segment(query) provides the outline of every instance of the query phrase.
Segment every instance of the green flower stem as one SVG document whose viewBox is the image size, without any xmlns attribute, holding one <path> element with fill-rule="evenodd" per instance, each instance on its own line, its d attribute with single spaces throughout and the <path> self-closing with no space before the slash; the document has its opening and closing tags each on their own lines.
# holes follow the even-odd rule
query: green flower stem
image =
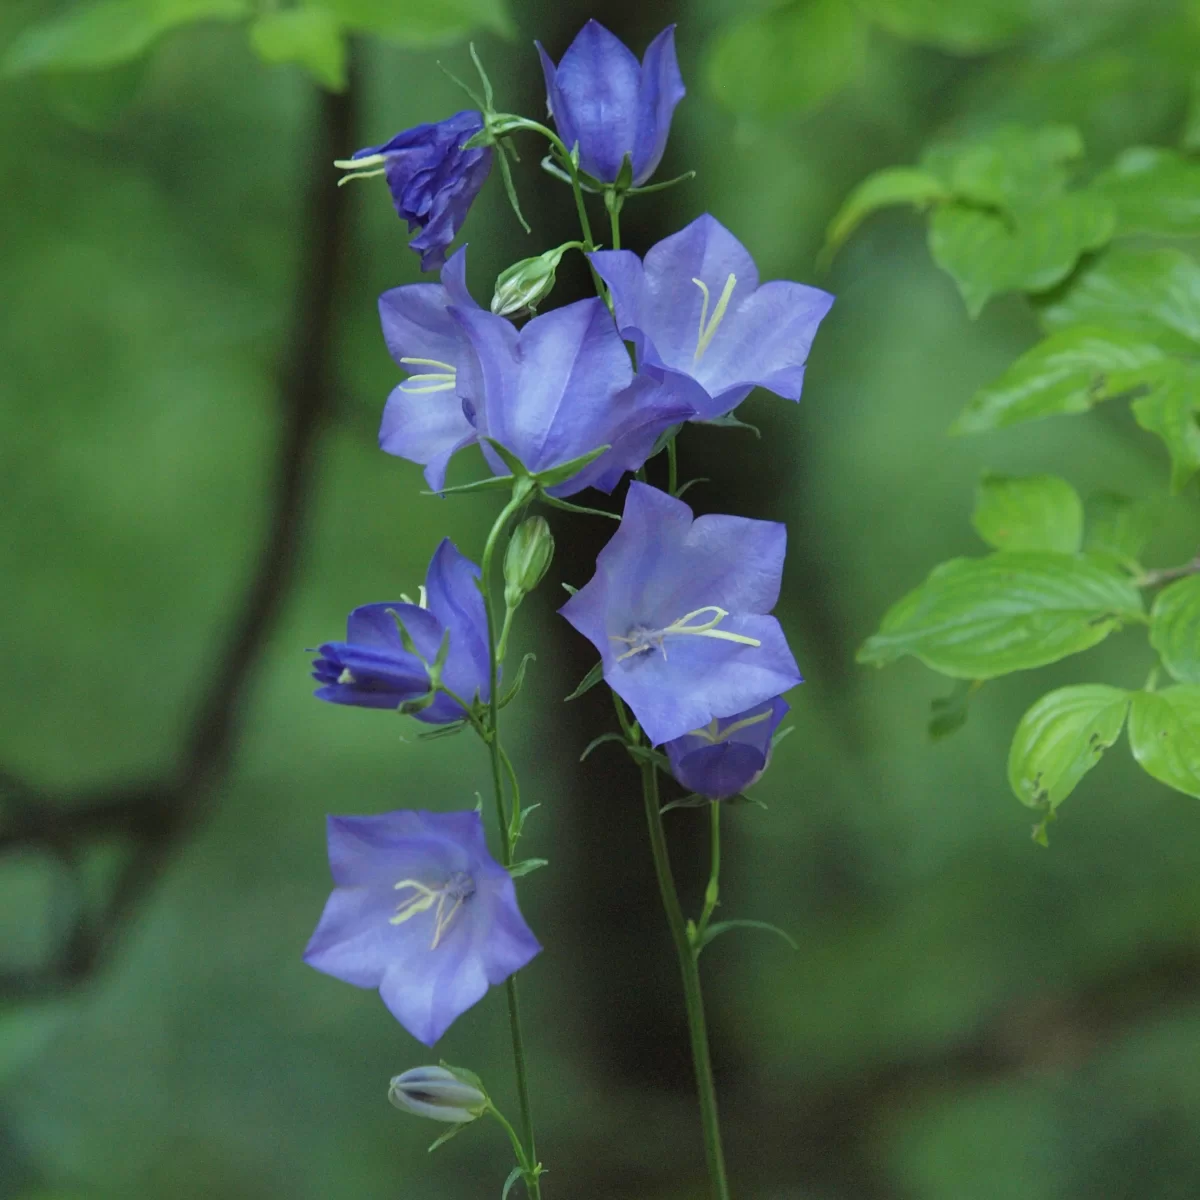
<svg viewBox="0 0 1200 1200">
<path fill-rule="evenodd" d="M 666 445 L 668 465 L 668 493 L 672 496 L 677 495 L 678 481 L 678 471 L 676 441 L 677 434 L 672 434 L 668 440 Z"/>
<path fill-rule="evenodd" d="M 645 761 L 641 766 L 644 801 L 658 884 L 679 963 L 683 984 L 691 1046 L 701 1113 L 708 1171 L 714 1200 L 729 1200 L 730 1194 L 726 1175 L 697 958 L 690 939 L 673 878 L 662 823 L 656 765 Z"/>
<path fill-rule="evenodd" d="M 710 877 L 706 890 L 704 904 L 693 941 L 694 947 L 694 954 L 698 954 L 698 949 L 709 922 L 719 902 L 720 840 L 720 801 L 712 801 L 709 806 L 710 812 L 711 848 L 711 864 Z"/>
<path fill-rule="evenodd" d="M 616 250 L 621 249 L 620 225 L 620 203 L 613 203 L 609 206 L 611 241 L 611 249 Z"/>
<path fill-rule="evenodd" d="M 481 564 L 481 581 L 488 631 L 490 670 L 486 741 L 490 752 L 495 803 L 501 841 L 501 863 L 507 868 L 511 866 L 513 857 L 512 831 L 504 797 L 503 776 L 508 759 L 500 743 L 498 726 L 499 710 L 498 698 L 499 678 L 498 644 L 495 611 L 492 596 L 492 565 L 496 549 L 510 521 L 530 500 L 533 492 L 517 483 L 509 501 L 497 518 L 487 538 Z M 524 1181 L 529 1200 L 540 1200 L 540 1185 L 534 1170 L 538 1162 L 526 1067 L 524 1046 L 515 976 L 509 976 L 506 982 L 510 1029 L 524 1144 L 526 1148 Z M 514 790 L 514 807 L 519 802 Z"/>
</svg>

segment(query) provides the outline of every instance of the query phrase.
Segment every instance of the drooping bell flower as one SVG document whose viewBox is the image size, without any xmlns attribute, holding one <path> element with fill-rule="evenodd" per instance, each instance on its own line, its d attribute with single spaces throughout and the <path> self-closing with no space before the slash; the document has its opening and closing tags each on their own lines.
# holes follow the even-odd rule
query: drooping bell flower
<svg viewBox="0 0 1200 1200">
<path fill-rule="evenodd" d="M 663 747 L 676 780 L 691 791 L 714 800 L 727 799 L 742 792 L 759 778 L 768 765 L 773 735 L 790 707 L 780 696 L 730 717 L 715 718 L 703 726 L 670 741 Z"/>
<path fill-rule="evenodd" d="M 658 745 L 705 727 L 715 718 L 743 712 L 776 697 L 802 680 L 777 619 L 768 615 L 778 599 L 787 534 L 783 524 L 723 515 L 706 515 L 696 519 L 686 503 L 640 482 L 631 483 L 620 527 L 598 556 L 596 575 L 558 611 L 600 651 L 605 681 L 627 702 L 651 743 Z"/>
<path fill-rule="evenodd" d="M 711 215 L 705 214 L 650 249 L 643 261 L 630 251 L 599 251 L 588 256 L 611 291 L 620 333 L 636 345 L 639 369 L 665 373 L 691 383 L 688 399 L 703 421 L 730 413 L 757 385 L 793 401 L 800 397 L 808 354 L 819 325 L 833 303 L 833 296 L 819 289 L 783 280 L 760 285 L 754 260 L 738 240 Z"/>
<path fill-rule="evenodd" d="M 446 251 L 460 229 L 491 168 L 492 150 L 488 147 L 464 148 L 464 144 L 485 127 L 481 112 L 467 110 L 437 123 L 423 124 L 397 134 L 386 143 L 357 151 L 351 158 L 334 164 L 348 173 L 342 181 L 384 175 L 398 215 L 408 223 L 409 232 L 419 231 L 409 247 L 421 254 L 421 269 L 428 272 L 443 265 Z"/>
<path fill-rule="evenodd" d="M 610 492 L 625 471 L 638 469 L 649 456 L 660 433 L 694 413 L 674 384 L 646 377 L 635 378 L 626 349 L 603 302 L 594 298 L 558 308 L 532 319 L 519 331 L 506 319 L 480 309 L 452 309 L 474 351 L 470 365 L 458 374 L 458 390 L 478 432 L 505 446 L 532 474 L 561 466 L 605 445 L 611 448 L 569 479 L 546 490 L 556 496 L 568 496 L 590 485 Z M 496 474 L 507 474 L 509 469 L 492 448 L 484 444 L 484 453 Z"/>
<path fill-rule="evenodd" d="M 379 437 L 380 446 L 385 452 L 425 465 L 425 479 L 434 492 L 443 488 L 448 461 L 455 452 L 477 441 L 477 431 L 465 415 L 456 387 L 457 375 L 473 352 L 460 324 L 450 313 L 451 306 L 467 312 L 478 308 L 466 286 L 466 245 L 444 263 L 440 284 L 419 283 L 390 289 L 379 298 L 379 310 L 384 339 L 392 357 L 410 376 L 392 391 L 384 408 Z"/>
<path fill-rule="evenodd" d="M 647 48 L 642 64 L 614 34 L 592 19 L 581 30 L 556 67 L 540 43 L 536 43 L 544 71 L 549 111 L 568 152 L 578 143 L 581 169 L 603 183 L 615 183 L 625 157 L 630 156 L 635 187 L 644 184 L 657 168 L 665 149 L 674 109 L 686 93 L 676 59 L 673 24 L 661 32 Z"/>
<path fill-rule="evenodd" d="M 386 1007 L 411 1034 L 426 1045 L 433 1045 L 459 1015 L 532 959 L 542 949 L 520 913 L 511 876 L 488 852 L 481 816 L 476 811 L 434 812 L 402 810 L 376 816 L 328 817 L 329 863 L 335 886 L 303 957 L 310 966 L 361 988 L 378 988 Z"/>
<path fill-rule="evenodd" d="M 460 705 L 443 692 L 431 697 L 430 665 L 436 662 L 444 638 L 448 637 L 448 654 L 440 675 L 445 686 L 470 704 L 477 693 L 482 701 L 490 697 L 490 681 L 486 613 L 477 584 L 481 569 L 465 557 L 445 538 L 435 552 L 416 604 L 406 597 L 394 603 L 374 603 L 354 609 L 347 621 L 347 640 L 320 645 L 312 676 L 323 685 L 314 692 L 317 698 L 339 704 L 388 709 L 407 705 L 416 719 L 436 725 L 461 720 L 465 715 Z"/>
</svg>

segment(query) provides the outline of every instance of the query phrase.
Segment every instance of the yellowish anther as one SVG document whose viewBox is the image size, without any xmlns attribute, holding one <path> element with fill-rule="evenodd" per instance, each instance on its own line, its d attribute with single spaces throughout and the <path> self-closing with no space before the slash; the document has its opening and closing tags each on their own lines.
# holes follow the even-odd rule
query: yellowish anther
<svg viewBox="0 0 1200 1200">
<path fill-rule="evenodd" d="M 400 389 L 411 394 L 425 394 L 454 389 L 456 382 L 456 371 L 454 366 L 439 360 L 411 357 L 403 357 L 398 361 L 405 366 L 428 366 L 441 368 L 437 371 L 417 373 L 411 375 L 400 385 Z"/>
<path fill-rule="evenodd" d="M 694 362 L 700 361 L 716 333 L 725 315 L 737 281 L 733 273 L 728 276 L 710 320 L 708 314 L 710 295 L 707 285 L 701 279 L 693 278 L 692 282 L 701 290 L 703 298 L 696 351 L 694 355 Z"/>
<path fill-rule="evenodd" d="M 400 904 L 394 916 L 388 919 L 390 924 L 397 925 L 402 924 L 413 917 L 430 909 L 438 901 L 439 891 L 413 880 L 403 880 L 395 884 L 395 890 L 413 889 L 415 894 Z"/>
<path fill-rule="evenodd" d="M 428 609 L 428 597 L 426 585 L 422 584 L 419 585 L 418 606 L 423 609 Z"/>
<path fill-rule="evenodd" d="M 432 887 L 410 879 L 403 880 L 395 884 L 395 889 L 412 889 L 415 894 L 400 904 L 395 915 L 388 919 L 390 924 L 399 925 L 419 914 L 434 908 L 434 931 L 430 949 L 436 949 L 467 898 L 475 892 L 474 881 L 465 873 L 455 872 L 445 884 L 439 887 Z"/>
</svg>

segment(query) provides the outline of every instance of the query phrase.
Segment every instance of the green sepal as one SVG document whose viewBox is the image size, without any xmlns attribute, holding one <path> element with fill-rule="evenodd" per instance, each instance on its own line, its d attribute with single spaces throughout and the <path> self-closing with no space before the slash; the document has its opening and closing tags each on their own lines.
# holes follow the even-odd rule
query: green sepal
<svg viewBox="0 0 1200 1200">
<path fill-rule="evenodd" d="M 578 593 L 579 589 L 568 583 L 562 581 L 561 586 L 567 592 L 569 596 L 573 596 Z"/>
<path fill-rule="evenodd" d="M 532 858 L 513 863 L 508 869 L 509 874 L 513 879 L 522 877 L 542 867 L 549 865 L 549 860 L 542 858 Z"/>
<path fill-rule="evenodd" d="M 715 802 L 710 798 L 693 792 L 685 796 L 661 806 L 660 813 L 665 813 L 674 809 L 689 808 L 703 808 Z"/>
<path fill-rule="evenodd" d="M 510 478 L 514 479 L 531 476 L 530 473 L 518 457 L 496 440 L 485 435 L 481 435 L 481 441 L 487 443 L 504 463 L 511 473 Z"/>
<path fill-rule="evenodd" d="M 652 764 L 667 773 L 670 773 L 670 763 L 665 755 L 646 746 L 627 744 L 625 749 L 635 761 Z"/>
<path fill-rule="evenodd" d="M 679 184 L 693 180 L 698 172 L 694 170 L 689 170 L 671 179 L 658 183 L 629 188 L 625 190 L 627 195 L 643 195 L 666 190 Z"/>
<path fill-rule="evenodd" d="M 741 420 L 732 413 L 720 417 L 703 420 L 695 423 L 717 427 L 746 429 L 754 434 L 756 438 L 761 440 L 761 430 L 756 426 Z"/>
<path fill-rule="evenodd" d="M 633 171 L 631 154 L 627 151 L 624 156 L 616 179 L 609 190 L 619 193 L 627 192 L 633 183 Z"/>
<path fill-rule="evenodd" d="M 541 501 L 551 507 L 581 515 L 601 516 L 620 522 L 621 515 L 591 507 L 578 505 L 543 492 L 540 495 Z M 573 594 L 577 591 L 564 584 Z"/>
<path fill-rule="evenodd" d="M 567 184 L 572 185 L 571 175 L 557 162 L 553 154 L 547 154 L 541 161 L 541 167 L 545 172 Z M 590 194 L 600 194 L 604 189 L 604 185 L 585 172 L 578 171 L 581 190 Z"/>
<path fill-rule="evenodd" d="M 448 657 L 450 646 L 450 630 L 448 626 L 444 631 L 434 662 L 428 669 L 434 689 L 440 684 L 442 674 Z"/>
<path fill-rule="evenodd" d="M 623 734 L 615 731 L 611 731 L 593 738 L 581 754 L 578 761 L 583 762 L 601 745 L 613 742 L 624 744 L 625 738 Z"/>
<path fill-rule="evenodd" d="M 421 658 L 418 652 L 414 642 L 398 612 L 394 609 L 388 607 L 387 612 L 392 618 L 397 627 L 403 649 L 414 657 Z"/>
<path fill-rule="evenodd" d="M 549 488 L 567 481 L 612 448 L 607 444 L 564 463 L 533 475 L 541 488 Z"/>
<path fill-rule="evenodd" d="M 460 1133 L 465 1128 L 475 1122 L 461 1122 L 449 1126 L 446 1131 L 439 1136 L 428 1148 L 428 1153 L 432 1153 L 438 1149 Z"/>
<path fill-rule="evenodd" d="M 799 951 L 799 946 L 793 937 L 780 928 L 768 922 L 750 919 L 734 919 L 710 925 L 700 934 L 695 945 L 697 955 L 709 944 L 723 933 L 739 928 L 753 929 L 772 933 L 784 940 L 794 951 Z"/>
<path fill-rule="evenodd" d="M 436 740 L 458 734 L 468 728 L 469 722 L 465 720 L 460 720 L 440 726 L 417 735 L 420 740 L 429 741 Z"/>
<path fill-rule="evenodd" d="M 495 476 L 461 485 L 444 488 L 438 491 L 422 491 L 421 495 L 440 496 L 466 494 L 494 490 L 508 490 L 517 482 L 513 475 L 506 476 Z"/>
<path fill-rule="evenodd" d="M 565 697 L 565 701 L 570 701 L 578 698 L 601 681 L 603 677 L 603 662 L 599 661 L 592 667 L 572 693 Z"/>
</svg>

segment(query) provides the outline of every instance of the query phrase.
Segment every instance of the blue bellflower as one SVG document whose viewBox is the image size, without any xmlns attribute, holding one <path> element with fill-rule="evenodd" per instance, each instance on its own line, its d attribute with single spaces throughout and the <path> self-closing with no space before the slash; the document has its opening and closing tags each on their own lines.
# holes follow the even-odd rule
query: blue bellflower
<svg viewBox="0 0 1200 1200">
<path fill-rule="evenodd" d="M 596 575 L 558 611 L 600 651 L 605 681 L 626 701 L 652 744 L 665 743 L 708 725 L 714 719 L 741 713 L 783 693 L 802 680 L 777 619 L 768 615 L 778 599 L 787 534 L 783 524 L 723 515 L 705 515 L 695 520 L 687 504 L 643 483 L 630 484 L 621 525 L 598 557 Z"/>
<path fill-rule="evenodd" d="M 396 135 L 384 144 L 357 151 L 348 162 L 340 164 L 356 172 L 349 178 L 384 173 L 398 215 L 408 223 L 409 231 L 420 230 L 409 246 L 420 254 L 422 271 L 430 271 L 443 265 L 446 250 L 456 236 L 492 165 L 492 150 L 487 147 L 463 149 L 464 143 L 484 128 L 483 116 L 477 111 L 462 111 L 440 122 L 420 125 Z"/>
<path fill-rule="evenodd" d="M 478 440 L 476 429 L 464 414 L 462 402 L 457 391 L 457 375 L 473 354 L 462 328 L 450 312 L 451 307 L 464 311 L 479 309 L 466 287 L 466 246 L 462 247 L 443 265 L 440 284 L 411 284 L 386 291 L 378 301 L 384 339 L 395 362 L 409 372 L 409 377 L 392 391 L 385 407 L 378 440 L 382 450 L 425 466 L 425 479 L 435 492 L 444 486 L 447 463 L 454 453 Z"/>
<path fill-rule="evenodd" d="M 530 472 L 549 470 L 606 445 L 612 448 L 565 482 L 548 489 L 553 495 L 566 496 L 590 486 L 610 492 L 625 472 L 642 466 L 663 430 L 695 414 L 673 382 L 634 376 L 627 351 L 603 302 L 595 298 L 568 305 L 532 319 L 518 332 L 510 321 L 478 308 L 452 310 L 474 351 L 470 366 L 458 375 L 458 390 L 477 430 L 510 450 Z M 484 453 L 496 474 L 508 474 L 508 468 L 492 448 L 484 445 Z"/>
<path fill-rule="evenodd" d="M 347 621 L 347 641 L 321 645 L 312 676 L 323 685 L 313 693 L 317 698 L 339 704 L 388 709 L 426 697 L 432 687 L 427 664 L 435 661 L 444 636 L 449 632 L 449 651 L 442 673 L 442 683 L 469 703 L 477 693 L 485 702 L 491 694 L 486 615 L 478 585 L 481 569 L 465 557 L 445 538 L 435 552 L 417 604 L 405 597 L 399 602 L 370 604 L 354 609 Z M 418 719 L 431 724 L 446 724 L 465 717 L 461 705 L 440 692 L 429 705 L 413 713 Z M 404 648 L 397 617 L 409 635 L 417 654 Z"/>
<path fill-rule="evenodd" d="M 510 875 L 488 852 L 481 817 L 475 810 L 444 813 L 403 810 L 375 816 L 328 818 L 328 853 L 335 886 L 304 954 L 304 960 L 318 970 L 359 987 L 378 988 L 388 1010 L 418 1040 L 431 1047 L 457 1017 L 538 954 L 541 947 L 521 915 Z"/>
<path fill-rule="evenodd" d="M 581 169 L 603 183 L 616 182 L 626 155 L 630 155 L 635 187 L 642 185 L 654 172 L 662 157 L 669 134 L 673 111 L 685 92 L 676 57 L 673 25 L 662 31 L 647 48 L 642 64 L 616 36 L 592 19 L 577 36 L 556 67 L 540 43 L 536 43 L 544 70 L 548 107 L 568 152 L 578 143 Z"/>
<path fill-rule="evenodd" d="M 793 401 L 800 398 L 807 356 L 819 325 L 833 303 L 833 296 L 819 289 L 788 281 L 773 281 L 760 286 L 755 262 L 739 241 L 711 215 L 706 214 L 651 248 L 642 261 L 632 251 L 599 251 L 588 256 L 610 290 L 621 335 L 635 343 L 640 370 L 672 376 L 691 385 L 687 397 L 703 421 L 729 414 L 757 385 Z"/>
<path fill-rule="evenodd" d="M 743 791 L 757 780 L 768 766 L 773 735 L 790 707 L 780 696 L 765 703 L 726 718 L 715 718 L 706 725 L 667 742 L 664 748 L 676 780 L 691 791 L 714 800 L 727 799 Z"/>
</svg>

